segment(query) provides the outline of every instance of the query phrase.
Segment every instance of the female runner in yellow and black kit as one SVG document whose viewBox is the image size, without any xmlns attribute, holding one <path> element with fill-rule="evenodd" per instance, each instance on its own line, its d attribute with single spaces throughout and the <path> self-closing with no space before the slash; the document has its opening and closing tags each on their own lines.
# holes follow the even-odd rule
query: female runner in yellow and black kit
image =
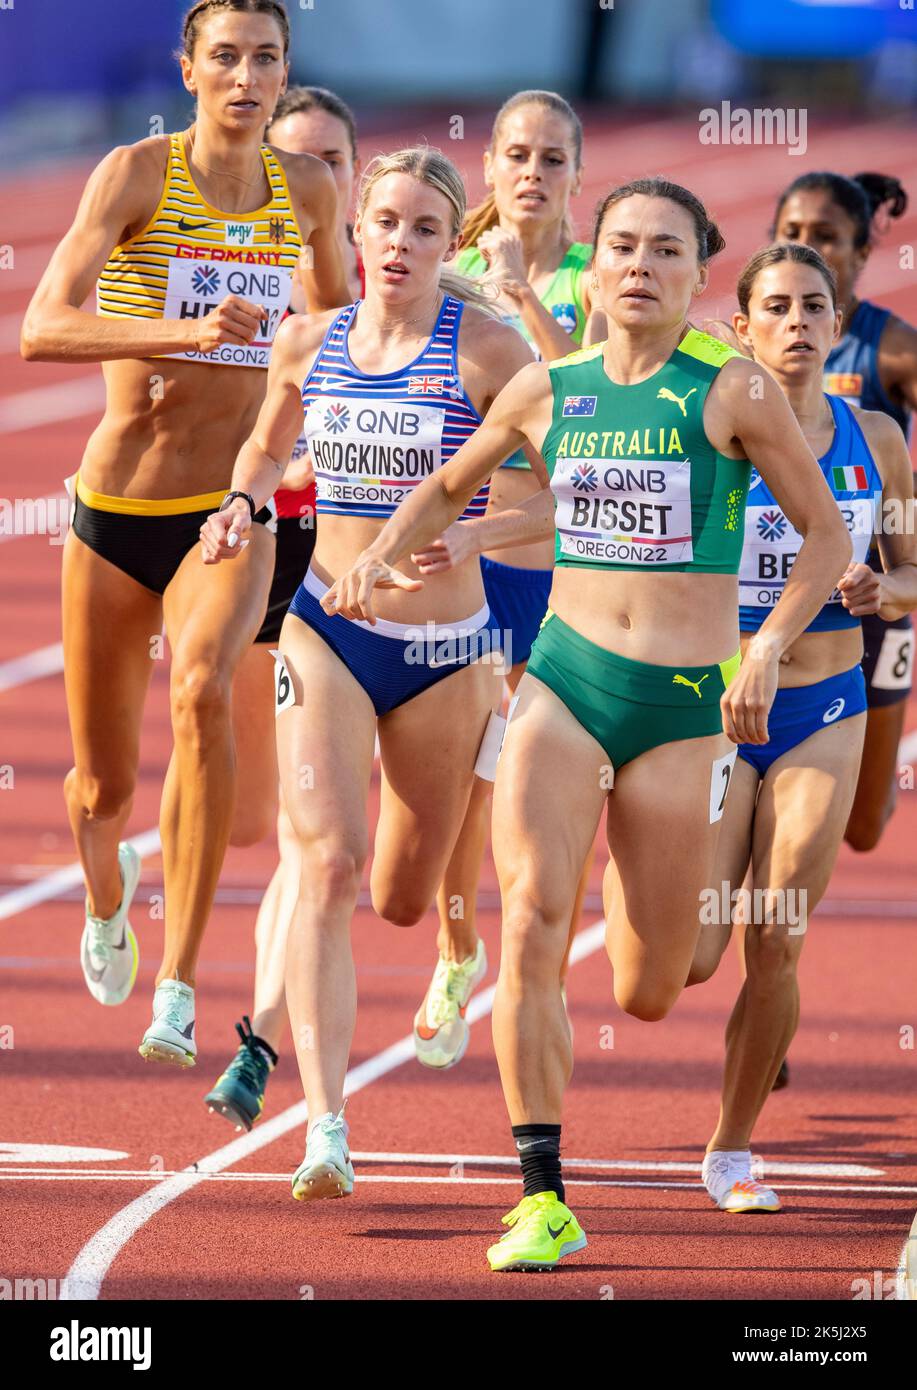
<svg viewBox="0 0 917 1390">
<path fill-rule="evenodd" d="M 590 305 L 591 244 L 575 241 L 569 201 L 581 190 L 583 129 L 574 109 L 554 91 L 526 90 L 513 95 L 498 111 L 483 164 L 489 195 L 466 216 L 456 269 L 496 288 L 504 318 L 521 332 L 538 358 L 552 360 L 581 347 Z M 523 452 L 518 450 L 493 477 L 486 519 L 455 524 L 416 558 L 421 574 L 433 574 L 479 553 L 487 601 L 503 639 L 507 686 L 514 695 L 548 604 L 553 570 L 553 531 L 546 497 L 542 538 L 497 549 L 492 540 L 495 520 L 542 490 Z M 439 959 L 430 985 L 413 1024 L 416 1057 L 423 1065 L 443 1069 L 457 1064 L 470 1038 L 465 1012 L 473 989 L 487 970 L 484 944 L 477 935 L 475 904 L 481 862 L 489 828 L 490 784 L 478 778 L 474 785 L 465 823 L 437 897 Z M 571 918 L 571 943 L 576 926 L 590 859 Z"/>
<path fill-rule="evenodd" d="M 753 382 L 754 364 L 686 323 L 692 297 L 707 284 L 706 260 L 724 243 L 695 196 L 677 185 L 651 178 L 612 191 L 598 211 L 594 246 L 598 296 L 609 323 L 609 341 L 552 364 L 527 366 L 502 390 L 485 421 L 439 475 L 422 483 L 323 600 L 326 611 L 371 621 L 374 587 L 405 584 L 394 564 L 444 529 L 510 450 L 528 442 L 546 461 L 556 502 L 557 558 L 550 615 L 535 643 L 497 766 L 492 838 L 503 903 L 502 957 L 494 1009 L 494 1036 L 503 1087 L 524 1174 L 524 1200 L 503 1220 L 511 1229 L 488 1253 L 492 1269 L 550 1266 L 587 1242 L 564 1197 L 560 1158 L 561 1110 L 573 1059 L 558 979 L 576 883 L 605 806 L 611 857 L 604 884 L 609 948 L 619 1005 L 642 1020 L 662 1019 L 684 988 L 699 932 L 699 895 L 709 884 L 735 743 L 765 743 L 781 653 L 815 617 L 852 550 L 840 514 L 783 396 L 772 381 Z M 745 499 L 753 462 L 805 539 L 783 595 L 739 665 L 737 582 Z"/>
<path fill-rule="evenodd" d="M 347 292 L 335 230 L 337 206 L 332 176 L 319 160 L 277 152 L 262 143 L 262 132 L 286 83 L 289 28 L 285 8 L 274 0 L 201 0 L 184 17 L 182 79 L 199 104 L 190 130 L 115 149 L 91 176 L 73 224 L 46 270 L 23 321 L 22 350 L 27 359 L 102 363 L 108 393 L 105 415 L 89 440 L 77 480 L 74 520 L 63 564 L 63 629 L 66 689 L 75 763 L 65 782 L 67 805 L 88 888 L 81 957 L 88 988 L 102 1004 L 124 1001 L 137 975 L 137 946 L 126 916 L 141 868 L 135 848 L 120 841 L 132 807 L 143 705 L 152 667 L 151 640 L 165 627 L 172 650 L 171 701 L 174 748 L 163 792 L 161 825 L 166 902 L 165 950 L 142 1056 L 192 1065 L 195 1057 L 193 988 L 195 966 L 233 818 L 236 782 L 230 715 L 231 677 L 264 616 L 274 557 L 270 509 L 262 509 L 240 565 L 217 570 L 204 566 L 197 538 L 202 521 L 223 499 L 235 459 L 262 402 L 272 338 L 289 301 L 292 274 L 299 262 L 307 297 L 315 310 L 345 302 Z M 98 279 L 98 315 L 80 308 Z M 299 257 L 308 242 L 313 269 Z"/>
</svg>

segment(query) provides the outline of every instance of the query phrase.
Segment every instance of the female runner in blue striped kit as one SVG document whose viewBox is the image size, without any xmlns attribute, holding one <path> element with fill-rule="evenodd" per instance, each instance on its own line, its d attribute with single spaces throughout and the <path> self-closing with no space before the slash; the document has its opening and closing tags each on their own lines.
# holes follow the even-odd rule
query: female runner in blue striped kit
<svg viewBox="0 0 917 1390">
<path fill-rule="evenodd" d="M 344 1084 L 357 1006 L 350 926 L 368 846 L 367 800 L 378 728 L 383 785 L 371 880 L 373 904 L 380 915 L 401 926 L 416 922 L 432 901 L 466 812 L 479 748 L 500 696 L 499 675 L 491 656 L 491 625 L 477 559 L 421 583 L 411 563 L 379 601 L 371 623 L 326 615 L 319 601 L 418 483 L 438 470 L 474 432 L 500 388 L 532 357 L 518 332 L 451 292 L 476 300 L 474 286 L 443 272 L 443 262 L 455 254 L 465 209 L 462 177 L 440 152 L 424 147 L 376 159 L 362 184 L 355 234 L 365 257 L 366 299 L 328 316 L 290 319 L 279 329 L 271 362 L 267 399 L 252 436 L 238 458 L 233 485 L 256 500 L 268 495 L 300 427 L 303 405 L 321 516 L 314 559 L 283 626 L 277 688 L 278 742 L 284 799 L 302 850 L 302 879 L 287 954 L 287 999 L 310 1118 L 306 1155 L 292 1182 L 296 1198 L 346 1195 L 354 1186 L 343 1113 Z M 250 528 L 250 505 L 246 501 L 210 518 L 202 533 L 205 552 L 214 563 L 236 555 Z M 464 515 L 482 518 L 488 494 L 482 487 Z M 513 527 L 504 514 L 493 525 Z"/>
</svg>

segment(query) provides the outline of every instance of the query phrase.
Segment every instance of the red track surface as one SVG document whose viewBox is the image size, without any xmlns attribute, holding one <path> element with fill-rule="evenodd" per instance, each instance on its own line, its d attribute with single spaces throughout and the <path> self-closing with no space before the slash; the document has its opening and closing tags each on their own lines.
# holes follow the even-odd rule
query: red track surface
<svg viewBox="0 0 917 1390">
<path fill-rule="evenodd" d="M 585 1168 L 569 1171 L 570 1195 L 591 1243 L 550 1281 L 488 1274 L 483 1255 L 518 1192 L 510 1166 L 363 1160 L 352 1200 L 303 1206 L 291 1202 L 286 1181 L 302 1152 L 302 1124 L 182 1194 L 122 1241 L 100 1288 L 104 1297 L 324 1298 L 480 1297 L 629 1298 L 851 1298 L 853 1280 L 893 1275 L 917 1202 L 916 1052 L 900 1047 L 902 1026 L 915 1024 L 914 981 L 917 976 L 917 797 L 906 792 L 879 851 L 864 859 L 844 850 L 802 960 L 803 1022 L 792 1049 L 792 1085 L 769 1101 L 754 1143 L 768 1162 L 861 1165 L 874 1173 L 778 1177 L 786 1210 L 772 1219 L 716 1214 L 690 1170 Z M 4 1160 L 0 1142 L 0 1275 L 62 1279 L 92 1235 L 142 1192 L 160 1192 L 158 1174 L 188 1167 L 235 1138 L 223 1120 L 208 1116 L 200 1099 L 235 1047 L 232 1022 L 251 1006 L 254 905 L 274 866 L 267 845 L 229 852 L 199 974 L 199 1066 L 188 1074 L 145 1065 L 137 1055 L 161 942 L 160 923 L 135 912 L 143 959 L 134 995 L 120 1010 L 101 1010 L 87 997 L 77 958 L 81 894 L 75 890 L 0 922 L 1 1026 L 12 1026 L 14 1047 L 3 1051 L 3 1142 L 102 1148 L 128 1156 L 91 1162 Z M 709 986 L 687 992 L 666 1023 L 648 1026 L 622 1015 L 612 1000 L 610 973 L 599 952 L 573 969 L 569 988 L 577 1065 L 565 1115 L 565 1155 L 634 1164 L 698 1163 L 716 1115 L 723 1031 L 739 978 L 732 955 Z M 912 128 L 888 124 L 810 129 L 808 154 L 797 160 L 778 148 L 701 148 L 689 117 L 613 126 L 594 121 L 587 133 L 587 181 L 579 209 L 584 234 L 596 196 L 613 182 L 642 173 L 668 172 L 701 193 L 723 225 L 729 248 L 717 261 L 707 302 L 709 314 L 729 310 L 736 270 L 764 238 L 776 191 L 804 168 L 886 168 L 917 193 L 917 151 Z M 435 1077 L 408 1060 L 365 1085 L 348 1105 L 352 1144 L 358 1154 L 509 1155 L 510 1143 L 486 1017 L 459 1069 Z M 0 694 L 0 762 L 14 769 L 15 786 L 0 793 L 1 895 L 74 859 L 59 786 L 70 762 L 62 682 L 58 674 Z M 5 183 L 16 266 L 0 278 L 1 411 L 22 406 L 20 393 L 78 381 L 97 393 L 98 369 L 22 364 L 15 352 L 14 322 L 72 211 L 85 169 Z M 361 907 L 354 928 L 361 1003 L 353 1066 L 404 1038 L 432 967 L 434 917 L 409 933 L 390 927 Z M 0 664 L 58 642 L 59 548 L 38 536 L 0 542 Z M 6 495 L 53 495 L 76 465 L 97 411 L 15 432 L 5 418 Z M 155 826 L 169 740 L 164 662 L 151 689 L 132 832 Z M 864 277 L 863 291 L 917 319 L 917 286 L 898 266 L 898 246 L 917 240 L 917 216 L 896 225 Z M 302 1100 L 289 1047 L 268 1091 L 268 1119 Z M 481 890 L 481 923 L 495 977 L 499 932 L 494 873 L 488 858 Z M 365 156 L 422 133 L 445 144 L 446 121 L 382 132 L 363 143 Z M 481 128 L 470 125 L 457 157 L 477 190 Z M 160 858 L 146 859 L 138 903 L 161 891 Z M 588 920 L 597 917 L 600 861 Z"/>
</svg>

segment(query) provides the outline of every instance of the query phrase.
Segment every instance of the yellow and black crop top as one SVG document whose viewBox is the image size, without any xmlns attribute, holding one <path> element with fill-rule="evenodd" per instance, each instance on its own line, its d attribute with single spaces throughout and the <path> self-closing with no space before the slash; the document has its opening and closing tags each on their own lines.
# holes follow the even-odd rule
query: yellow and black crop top
<svg viewBox="0 0 917 1390">
<path fill-rule="evenodd" d="M 202 317 L 231 293 L 264 306 L 268 313 L 255 340 L 247 345 L 225 344 L 208 354 L 193 350 L 168 355 L 213 364 L 267 367 L 274 334 L 290 302 L 292 275 L 303 245 L 284 170 L 268 146 L 261 145 L 263 165 L 273 193 L 270 203 L 248 214 L 227 214 L 208 203 L 194 184 L 185 153 L 182 133 L 169 135 L 169 152 L 162 195 L 150 221 L 141 232 L 113 250 L 98 280 L 97 305 L 99 315 L 165 319 Z"/>
</svg>

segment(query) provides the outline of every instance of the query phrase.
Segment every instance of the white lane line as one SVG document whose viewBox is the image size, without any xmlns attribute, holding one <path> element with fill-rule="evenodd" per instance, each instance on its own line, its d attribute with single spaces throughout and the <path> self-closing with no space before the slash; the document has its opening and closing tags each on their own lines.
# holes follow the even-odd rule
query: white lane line
<svg viewBox="0 0 917 1390">
<path fill-rule="evenodd" d="M 8 395 L 0 400 L 0 433 L 12 433 L 99 413 L 105 406 L 105 385 L 101 374 L 85 374 L 77 379 L 43 386 Z"/>
<path fill-rule="evenodd" d="M 360 1185 L 369 1183 L 399 1185 L 474 1185 L 519 1186 L 519 1177 L 453 1175 L 366 1174 L 360 1171 L 357 1180 Z M 849 1193 L 870 1196 L 879 1194 L 912 1197 L 917 1193 L 917 1185 L 903 1185 L 804 1183 L 790 1180 L 780 1183 L 780 1191 L 819 1193 Z M 671 1179 L 656 1180 L 621 1178 L 565 1178 L 565 1186 L 613 1188 L 617 1189 L 706 1190 L 702 1181 Z M 196 1182 L 183 1182 L 180 1191 L 186 1191 L 199 1182 L 271 1183 L 289 1185 L 290 1173 L 257 1174 L 222 1171 L 210 1174 L 196 1174 L 192 1171 L 190 1175 Z M 80 1172 L 77 1180 L 94 1181 L 157 1182 L 161 1185 L 190 1177 L 186 1172 L 159 1175 L 113 1172 L 90 1177 Z M 0 1181 L 57 1181 L 74 1182 L 73 1175 L 47 1173 L 39 1175 L 0 1175 Z M 76 1294 L 71 1297 L 98 1298 L 97 1292 Z M 164 1206 L 179 1194 L 175 1193 L 156 1207 Z M 144 1194 L 129 1205 L 144 1201 L 151 1194 Z M 130 1235 L 134 1234 L 144 1222 L 139 1222 Z"/>
<path fill-rule="evenodd" d="M 0 664 L 0 693 L 52 675 L 59 674 L 63 669 L 63 648 L 61 642 L 28 653 Z M 1 536 L 0 541 L 11 538 L 7 536 Z"/>
<path fill-rule="evenodd" d="M 69 1301 L 98 1299 L 103 1281 L 116 1256 L 152 1216 L 212 1174 L 222 1171 L 306 1122 L 307 1108 L 304 1099 L 262 1124 L 259 1128 L 198 1160 L 196 1165 L 157 1184 L 117 1212 L 79 1251 L 66 1277 L 66 1297 Z M 350 1070 L 345 1080 L 344 1097 L 349 1097 L 414 1057 L 413 1035 L 407 1035 L 380 1053 Z M 578 960 L 600 948 L 604 942 L 605 922 L 601 921 L 579 932 L 570 960 Z M 491 1011 L 496 986 L 492 986 L 473 997 L 466 1015 L 466 1022 L 473 1023 Z"/>
<path fill-rule="evenodd" d="M 83 882 L 83 872 L 81 863 L 77 862 L 61 868 L 31 883 L 0 896 L 0 920 L 9 918 L 40 903 L 56 897 Z M 142 858 L 157 852 L 161 846 L 158 828 L 153 828 L 128 839 Z"/>
<path fill-rule="evenodd" d="M 447 1167 L 451 1170 L 467 1167 L 516 1167 L 519 1159 L 514 1155 L 425 1154 L 360 1152 L 353 1150 L 350 1155 L 354 1162 L 379 1166 L 428 1166 Z M 33 1176 L 37 1179 L 71 1176 L 92 1179 L 118 1178 L 148 1180 L 158 1180 L 177 1175 L 188 1170 L 164 1170 L 88 1167 L 66 1167 L 56 1164 L 53 1168 L 29 1166 L 0 1168 L 0 1180 L 7 1176 Z M 651 1172 L 676 1172 L 700 1177 L 700 1163 L 662 1161 L 565 1159 L 564 1170 Z M 776 1163 L 763 1167 L 767 1176 L 784 1177 L 833 1178 L 886 1176 L 885 1170 L 852 1164 L 813 1163 L 809 1164 Z M 208 1176 L 237 1180 L 270 1181 L 289 1179 L 287 1174 L 248 1171 L 213 1174 Z M 106 1150 L 86 1150 L 87 1155 L 105 1156 Z"/>
</svg>

